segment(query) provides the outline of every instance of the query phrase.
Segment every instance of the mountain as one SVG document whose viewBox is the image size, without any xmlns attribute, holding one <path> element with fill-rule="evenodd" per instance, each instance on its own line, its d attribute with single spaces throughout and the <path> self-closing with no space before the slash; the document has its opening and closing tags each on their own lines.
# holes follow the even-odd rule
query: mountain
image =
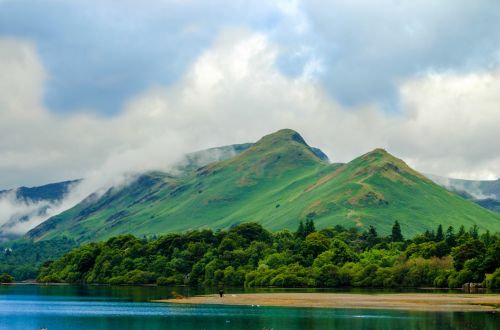
<svg viewBox="0 0 500 330">
<path fill-rule="evenodd" d="M 456 193 L 465 198 L 471 200 L 481 206 L 496 212 L 500 214 L 500 179 L 494 180 L 468 180 L 448 178 L 435 175 L 427 175 L 430 179 L 449 190 Z"/>
<path fill-rule="evenodd" d="M 176 175 L 158 172 L 147 173 L 125 187 L 111 189 L 101 196 L 91 196 L 71 209 L 46 221 L 29 232 L 26 237 L 37 240 L 66 236 L 82 242 L 99 240 L 120 234 L 151 235 L 170 232 L 207 228 L 227 228 L 242 222 L 255 221 L 272 230 L 287 229 L 295 230 L 300 220 L 314 219 L 317 227 L 340 225 L 363 228 L 374 225 L 380 233 L 388 234 L 395 220 L 400 222 L 404 235 L 410 236 L 428 229 L 435 229 L 438 224 L 469 227 L 476 223 L 480 229 L 500 230 L 500 216 L 489 211 L 443 188 L 409 167 L 402 161 L 382 149 L 376 149 L 345 164 L 330 164 L 295 131 L 286 129 L 266 136 L 233 157 L 219 161 Z"/>
<path fill-rule="evenodd" d="M 72 185 L 79 181 L 75 180 L 48 184 L 47 185 L 32 187 L 21 187 L 14 189 L 0 191 L 0 204 L 3 209 L 0 216 L 0 242 L 21 236 L 29 229 L 36 225 L 48 217 L 50 213 L 50 209 L 58 205 L 67 193 Z"/>
<path fill-rule="evenodd" d="M 437 183 L 451 190 L 459 192 L 464 192 L 470 195 L 476 199 L 486 199 L 488 198 L 500 200 L 500 179 L 494 180 L 467 180 L 450 178 L 434 175 L 428 175 L 428 177 Z"/>
<path fill-rule="evenodd" d="M 4 190 L 0 191 L 0 198 L 10 193 L 15 193 L 16 199 L 31 202 L 45 201 L 49 201 L 53 202 L 61 200 L 65 195 L 68 191 L 70 186 L 78 182 L 80 180 L 73 180 L 69 181 L 66 181 L 48 184 L 40 186 L 30 187 L 21 187 L 14 189 Z"/>
<path fill-rule="evenodd" d="M 37 225 L 45 220 L 58 211 L 64 197 L 68 194 L 70 189 L 82 180 L 73 180 L 44 185 L 35 187 L 21 187 L 14 189 L 0 191 L 0 242 L 6 241 L 18 238 Z M 186 154 L 183 159 L 171 168 L 172 175 L 177 175 L 189 172 L 199 167 L 209 163 L 219 161 L 230 158 L 239 153 L 249 148 L 253 144 L 249 143 L 244 143 L 207 149 Z"/>
<path fill-rule="evenodd" d="M 500 213 L 500 200 L 496 199 L 486 198 L 487 199 L 483 199 L 473 200 L 475 203 L 485 208 L 493 211 L 497 213 Z"/>
</svg>

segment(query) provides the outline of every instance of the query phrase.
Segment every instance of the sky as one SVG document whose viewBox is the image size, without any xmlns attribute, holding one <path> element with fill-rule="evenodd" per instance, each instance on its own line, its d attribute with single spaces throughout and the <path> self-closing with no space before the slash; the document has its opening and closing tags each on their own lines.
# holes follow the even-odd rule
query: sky
<svg viewBox="0 0 500 330">
<path fill-rule="evenodd" d="M 435 0 L 238 1 L 200 1 L 154 0 L 148 1 L 0 0 L 0 189 L 36 185 L 69 179 L 88 178 L 88 192 L 104 184 L 119 182 L 130 173 L 154 169 L 165 169 L 187 152 L 222 145 L 256 141 L 262 136 L 282 128 L 296 129 L 311 145 L 321 148 L 333 162 L 346 162 L 377 147 L 384 148 L 421 172 L 466 179 L 495 179 L 500 177 L 500 8 L 498 0 Z"/>
</svg>

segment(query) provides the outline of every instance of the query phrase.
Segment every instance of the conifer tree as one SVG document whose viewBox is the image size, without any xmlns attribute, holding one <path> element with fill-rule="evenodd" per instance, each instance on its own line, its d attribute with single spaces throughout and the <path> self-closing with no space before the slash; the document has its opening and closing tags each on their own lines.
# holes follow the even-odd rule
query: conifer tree
<svg viewBox="0 0 500 330">
<path fill-rule="evenodd" d="M 479 237 L 478 233 L 479 229 L 477 225 L 478 224 L 474 224 L 470 229 L 469 232 L 472 238 L 474 239 L 478 239 Z"/>
<path fill-rule="evenodd" d="M 444 238 L 443 229 L 441 224 L 439 224 L 435 237 L 435 240 L 438 242 L 442 241 Z"/>
<path fill-rule="evenodd" d="M 370 248 L 374 246 L 374 245 L 378 243 L 378 234 L 375 228 L 371 224 L 370 226 L 367 235 L 366 242 L 367 240 L 368 245 Z"/>
<path fill-rule="evenodd" d="M 300 220 L 299 226 L 295 234 L 296 237 L 303 238 L 306 236 L 305 231 L 304 223 L 301 221 Z"/>
<path fill-rule="evenodd" d="M 306 236 L 316 231 L 315 228 L 314 221 L 312 219 L 308 219 L 306 220 L 305 229 L 305 236 Z"/>
<path fill-rule="evenodd" d="M 457 238 L 460 239 L 465 235 L 465 229 L 464 225 L 461 225 L 459 229 L 459 231 L 457 235 Z"/>
<path fill-rule="evenodd" d="M 449 226 L 446 232 L 446 242 L 449 248 L 456 246 L 456 238 L 454 233 L 454 229 L 453 226 Z"/>
<path fill-rule="evenodd" d="M 392 228 L 392 231 L 391 238 L 393 242 L 400 242 L 404 240 L 402 235 L 400 225 L 398 221 L 396 220 Z"/>
</svg>

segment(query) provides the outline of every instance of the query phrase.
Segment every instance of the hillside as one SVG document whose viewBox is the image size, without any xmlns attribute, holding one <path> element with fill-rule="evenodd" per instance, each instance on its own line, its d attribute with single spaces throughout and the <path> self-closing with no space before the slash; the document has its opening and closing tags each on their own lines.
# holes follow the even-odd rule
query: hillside
<svg viewBox="0 0 500 330">
<path fill-rule="evenodd" d="M 483 207 L 491 210 L 500 213 L 500 179 L 494 180 L 468 180 L 449 178 L 433 175 L 426 175 L 433 181 L 451 191 L 456 193 L 465 198 L 470 200 Z"/>
<path fill-rule="evenodd" d="M 52 218 L 30 231 L 26 236 L 37 240 L 65 236 L 82 241 L 94 241 L 125 233 L 147 235 L 204 228 L 226 228 L 242 222 L 255 221 L 272 230 L 287 228 L 295 230 L 300 220 L 313 219 L 319 228 L 338 224 L 363 228 L 373 225 L 382 233 L 388 233 L 395 219 L 401 223 L 404 235 L 413 235 L 426 229 L 435 229 L 438 224 L 469 227 L 476 223 L 480 229 L 500 230 L 500 216 L 489 211 L 446 190 L 407 166 L 404 162 L 379 148 L 359 157 L 346 164 L 330 164 L 314 149 L 309 146 L 297 132 L 290 130 L 282 130 L 266 136 L 234 157 L 209 164 L 179 176 L 156 172 L 143 175 L 130 185 L 119 189 L 111 189 L 101 197 L 91 196 L 73 208 Z"/>
</svg>

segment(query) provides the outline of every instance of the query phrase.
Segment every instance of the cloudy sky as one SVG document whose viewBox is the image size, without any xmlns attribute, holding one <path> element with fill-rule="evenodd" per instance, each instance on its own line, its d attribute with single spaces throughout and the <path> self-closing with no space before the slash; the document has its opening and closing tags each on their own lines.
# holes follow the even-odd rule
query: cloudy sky
<svg viewBox="0 0 500 330">
<path fill-rule="evenodd" d="M 85 177 L 110 182 L 125 172 L 167 167 L 185 152 L 221 145 L 253 141 L 265 134 L 286 127 L 298 130 L 310 144 L 322 148 L 333 161 L 346 161 L 377 147 L 385 148 L 420 171 L 459 178 L 497 179 L 500 175 L 500 0 L 424 0 L 250 1 L 218 1 L 160 0 L 144 1 L 0 0 L 0 189 Z"/>
</svg>

